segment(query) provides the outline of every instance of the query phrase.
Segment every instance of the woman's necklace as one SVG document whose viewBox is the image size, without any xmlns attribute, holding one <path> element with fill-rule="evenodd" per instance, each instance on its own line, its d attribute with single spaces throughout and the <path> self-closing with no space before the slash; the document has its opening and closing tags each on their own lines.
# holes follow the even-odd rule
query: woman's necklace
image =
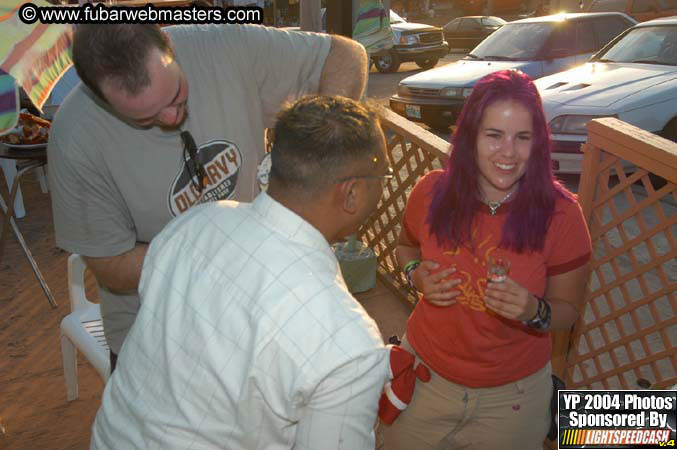
<svg viewBox="0 0 677 450">
<path fill-rule="evenodd" d="M 496 215 L 496 212 L 501 205 L 507 200 L 511 197 L 515 190 L 509 192 L 502 200 L 498 201 L 488 201 L 487 203 L 489 207 L 490 211 L 490 213 L 492 216 Z"/>
</svg>

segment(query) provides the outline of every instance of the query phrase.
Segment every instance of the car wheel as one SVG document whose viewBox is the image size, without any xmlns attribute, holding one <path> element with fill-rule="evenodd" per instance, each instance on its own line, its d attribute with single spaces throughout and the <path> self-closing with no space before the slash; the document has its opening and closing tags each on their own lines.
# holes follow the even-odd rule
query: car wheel
<svg viewBox="0 0 677 450">
<path fill-rule="evenodd" d="M 399 69 L 400 63 L 399 58 L 396 54 L 392 52 L 388 52 L 386 55 L 377 57 L 374 58 L 374 63 L 378 71 L 382 73 L 390 73 L 395 72 Z"/>
<path fill-rule="evenodd" d="M 415 61 L 417 65 L 421 68 L 426 70 L 432 68 L 438 63 L 439 59 L 437 58 L 430 58 L 426 59 L 418 60 Z"/>
</svg>

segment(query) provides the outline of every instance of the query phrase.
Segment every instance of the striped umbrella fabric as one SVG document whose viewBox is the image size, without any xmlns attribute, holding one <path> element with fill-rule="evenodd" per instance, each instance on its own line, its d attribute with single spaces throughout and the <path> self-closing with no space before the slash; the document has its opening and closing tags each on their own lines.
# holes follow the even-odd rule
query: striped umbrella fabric
<svg viewBox="0 0 677 450">
<path fill-rule="evenodd" d="M 55 84 L 72 64 L 71 54 L 73 25 L 63 24 L 43 24 L 38 21 L 32 24 L 26 24 L 21 21 L 17 13 L 21 5 L 28 2 L 20 0 L 0 0 L 0 54 L 0 70 L 11 75 L 24 90 L 35 106 L 41 110 Z M 30 0 L 35 6 L 54 6 L 43 0 Z"/>
<path fill-rule="evenodd" d="M 383 6 L 381 0 L 361 0 L 357 20 L 353 32 L 353 39 L 357 41 L 363 45 L 370 55 L 378 51 L 391 48 L 393 45 L 394 36 L 391 28 L 387 10 Z"/>
<path fill-rule="evenodd" d="M 13 77 L 0 71 L 0 135 L 6 134 L 17 125 L 19 114 L 19 95 L 18 86 L 16 85 Z"/>
</svg>

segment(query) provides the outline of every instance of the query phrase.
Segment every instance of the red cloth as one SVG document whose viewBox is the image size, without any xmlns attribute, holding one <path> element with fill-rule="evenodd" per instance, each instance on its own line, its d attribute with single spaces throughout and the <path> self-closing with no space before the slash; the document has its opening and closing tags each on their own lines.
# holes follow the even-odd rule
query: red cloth
<svg viewBox="0 0 677 450">
<path fill-rule="evenodd" d="M 432 197 L 431 188 L 443 172 L 438 170 L 429 173 L 418 182 L 408 198 L 403 221 L 405 231 L 412 242 L 421 246 L 422 259 L 436 261 L 440 266 L 439 271 L 453 266 L 458 270 L 449 278 L 461 278 L 462 282 L 456 287 L 461 291 L 456 304 L 448 307 L 438 307 L 424 300 L 419 301 L 407 323 L 407 340 L 430 369 L 452 382 L 473 388 L 492 387 L 514 382 L 538 371 L 551 359 L 551 342 L 549 333 L 537 332 L 516 321 L 503 318 L 489 310 L 484 303 L 484 291 L 487 284 L 487 259 L 492 253 L 499 252 L 511 261 L 509 276 L 535 295 L 544 296 L 547 277 L 565 273 L 581 266 L 590 259 L 591 243 L 586 223 L 578 203 L 562 198 L 558 198 L 542 252 L 518 253 L 498 248 L 503 225 L 512 206 L 510 201 L 500 207 L 495 216 L 491 216 L 486 205 L 479 211 L 473 230 L 473 250 L 465 246 L 459 249 L 447 248 L 438 244 L 425 221 Z"/>
<path fill-rule="evenodd" d="M 417 378 L 424 382 L 428 382 L 431 377 L 429 369 L 420 362 L 414 369 L 415 356 L 399 346 L 392 346 L 390 350 L 390 375 L 391 381 L 386 384 L 379 402 L 379 418 L 385 423 L 392 424 L 399 414 L 405 409 L 412 399 Z"/>
</svg>

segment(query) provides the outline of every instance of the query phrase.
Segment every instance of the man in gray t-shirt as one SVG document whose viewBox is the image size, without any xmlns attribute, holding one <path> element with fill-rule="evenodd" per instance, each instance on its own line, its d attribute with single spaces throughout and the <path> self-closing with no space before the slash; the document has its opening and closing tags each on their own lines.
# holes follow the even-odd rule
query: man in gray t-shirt
<svg viewBox="0 0 677 450">
<path fill-rule="evenodd" d="M 309 93 L 338 94 L 359 100 L 365 89 L 367 60 L 365 50 L 356 42 L 335 36 L 285 31 L 258 26 L 222 25 L 161 27 L 149 25 L 78 25 L 74 36 L 73 57 L 82 84 L 75 88 L 60 107 L 53 122 L 48 150 L 50 183 L 57 245 L 68 251 L 82 254 L 98 281 L 105 335 L 111 350 L 112 367 L 139 308 L 137 288 L 147 244 L 174 217 L 194 204 L 221 199 L 251 201 L 259 193 L 255 169 L 264 155 L 264 129 L 271 126 L 282 103 Z"/>
</svg>

